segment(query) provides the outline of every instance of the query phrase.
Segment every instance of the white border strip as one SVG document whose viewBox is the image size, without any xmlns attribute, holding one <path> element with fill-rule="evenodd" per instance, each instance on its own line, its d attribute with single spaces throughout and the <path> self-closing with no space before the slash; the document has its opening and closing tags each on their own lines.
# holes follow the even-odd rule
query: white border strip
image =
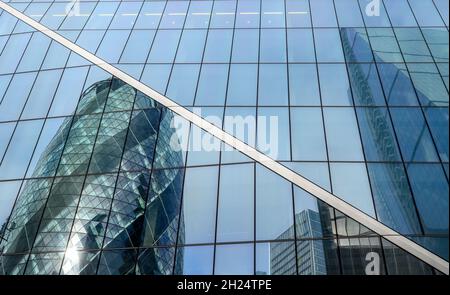
<svg viewBox="0 0 450 295">
<path fill-rule="evenodd" d="M 449 275 L 449 263 L 443 259 L 388 227 L 310 181 L 241 141 L 197 115 L 193 113 L 139 81 L 111 65 L 89 52 L 8 5 L 0 0 L 0 7 L 12 15 L 66 47 L 106 71 L 155 100 L 175 113 L 219 139 L 284 178 L 331 206 L 370 229 L 384 238 L 445 274 Z"/>
</svg>

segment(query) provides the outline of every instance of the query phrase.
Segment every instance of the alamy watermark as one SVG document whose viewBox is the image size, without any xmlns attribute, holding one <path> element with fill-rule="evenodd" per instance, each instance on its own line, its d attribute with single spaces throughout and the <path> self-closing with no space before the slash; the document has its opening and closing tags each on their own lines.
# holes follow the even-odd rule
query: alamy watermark
<svg viewBox="0 0 450 295">
<path fill-rule="evenodd" d="M 216 126 L 225 130 L 236 138 L 248 143 L 250 147 L 256 143 L 257 149 L 261 152 L 273 158 L 277 158 L 279 151 L 279 124 L 280 118 L 277 116 L 256 116 L 252 115 L 242 116 L 241 115 L 220 117 L 216 116 L 202 116 L 202 112 L 201 108 L 194 108 L 193 113 L 203 118 Z M 171 123 L 171 127 L 176 131 L 171 135 L 170 144 L 171 150 L 176 152 L 181 151 L 199 152 L 200 151 L 208 152 L 231 151 L 234 148 L 228 145 L 223 145 L 221 140 L 204 131 L 200 128 L 192 128 L 190 131 L 190 122 L 178 116 L 174 116 Z"/>
</svg>

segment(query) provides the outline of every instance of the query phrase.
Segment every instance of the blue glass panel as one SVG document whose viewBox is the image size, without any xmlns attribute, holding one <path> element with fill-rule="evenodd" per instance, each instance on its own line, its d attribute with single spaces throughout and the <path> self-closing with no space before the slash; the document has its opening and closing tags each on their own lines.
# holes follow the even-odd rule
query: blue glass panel
<svg viewBox="0 0 450 295">
<path fill-rule="evenodd" d="M 184 30 L 182 35 L 177 53 L 176 62 L 179 63 L 200 63 L 202 60 L 205 43 L 206 37 L 206 30 Z"/>
<path fill-rule="evenodd" d="M 418 105 L 418 102 L 416 96 L 410 77 L 404 64 L 389 64 L 377 64 L 379 72 L 380 77 L 386 98 L 387 104 L 390 106 L 413 106 Z"/>
<path fill-rule="evenodd" d="M 288 105 L 288 92 L 287 73 L 287 69 L 285 64 L 260 64 L 259 75 L 259 90 L 258 105 L 265 105 L 263 106 L 272 105 Z"/>
<path fill-rule="evenodd" d="M 230 70 L 230 75 L 228 83 L 227 105 L 231 106 L 236 105 L 256 105 L 257 82 L 258 82 L 257 76 L 258 68 L 257 64 L 232 64 Z"/>
<path fill-rule="evenodd" d="M 399 143 L 403 156 L 404 161 L 432 161 L 438 161 L 438 157 L 430 134 L 427 127 L 421 111 L 419 108 L 391 108 L 392 119 L 398 138 Z"/>
<path fill-rule="evenodd" d="M 158 27 L 166 2 L 164 1 L 154 1 L 150 2 L 144 2 L 139 15 L 137 19 L 135 24 L 134 29 L 155 29 Z"/>
<path fill-rule="evenodd" d="M 172 73 L 167 92 L 168 97 L 183 105 L 193 105 L 196 88 L 198 79 L 199 65 L 188 65 L 178 64 L 173 67 Z"/>
<path fill-rule="evenodd" d="M 446 162 L 450 161 L 449 160 L 449 112 L 448 108 L 425 108 L 424 110 L 426 119 L 428 123 L 431 133 L 432 134 L 438 150 L 441 161 Z"/>
<path fill-rule="evenodd" d="M 233 51 L 232 62 L 258 62 L 259 54 L 259 30 L 255 29 L 239 29 L 234 32 Z"/>
<path fill-rule="evenodd" d="M 367 161 L 385 161 L 392 162 L 401 161 L 400 153 L 398 149 L 396 137 L 387 108 L 377 107 L 356 108 L 360 131 L 364 148 L 365 155 Z"/>
<path fill-rule="evenodd" d="M 287 24 L 288 27 L 311 27 L 311 16 L 309 4 L 309 0 L 286 0 Z"/>
<path fill-rule="evenodd" d="M 18 74 L 14 75 L 9 85 L 8 89 L 2 99 L 0 106 L 0 121 L 18 120 L 32 87 L 36 77 L 38 73 L 34 72 L 26 73 Z"/>
<path fill-rule="evenodd" d="M 152 42 L 156 31 L 150 30 L 135 30 L 131 32 L 126 45 L 121 56 L 120 61 L 122 63 L 145 63 L 146 60 L 151 47 Z"/>
<path fill-rule="evenodd" d="M 289 84 L 290 106 L 316 106 L 320 105 L 320 99 L 318 79 L 316 65 L 312 64 L 289 64 Z"/>
<path fill-rule="evenodd" d="M 173 62 L 176 52 L 181 32 L 180 30 L 159 30 L 156 35 L 154 40 L 153 45 L 148 58 L 148 62 L 153 63 L 169 63 Z"/>
<path fill-rule="evenodd" d="M 213 1 L 203 1 L 199 2 L 190 2 L 189 11 L 184 28 L 208 28 L 211 16 L 211 12 Z"/>
<path fill-rule="evenodd" d="M 348 79 L 346 66 L 342 64 L 319 64 L 320 90 L 321 88 L 322 101 L 323 105 L 330 106 L 348 106 L 353 104 L 352 99 L 351 91 Z"/>
<path fill-rule="evenodd" d="M 190 247 L 178 247 L 177 250 L 176 261 L 176 265 L 180 264 L 182 265 L 182 269 L 175 268 L 175 275 L 211 275 L 213 270 L 214 246 L 192 246 Z"/>
<path fill-rule="evenodd" d="M 382 87 L 378 76 L 378 72 L 375 64 L 356 64 L 352 63 L 347 65 L 351 84 L 354 101 L 355 105 L 366 106 L 382 106 L 386 105 Z"/>
<path fill-rule="evenodd" d="M 445 26 L 432 0 L 409 0 L 410 5 L 415 16 L 420 26 Z"/>
<path fill-rule="evenodd" d="M 236 17 L 236 28 L 259 28 L 260 16 L 259 12 L 260 10 L 260 0 L 248 0 L 244 1 L 238 1 L 238 5 Z"/>
<path fill-rule="evenodd" d="M 314 34 L 317 58 L 317 62 L 344 62 L 344 58 L 341 41 L 338 29 L 327 29 L 324 28 L 320 29 L 314 29 Z"/>
<path fill-rule="evenodd" d="M 361 161 L 364 159 L 356 120 L 354 110 L 351 108 L 324 108 L 325 129 L 326 133 L 329 156 L 330 161 Z"/>
<path fill-rule="evenodd" d="M 336 15 L 334 8 L 333 0 L 315 0 L 310 2 L 312 18 L 312 22 L 314 27 L 337 27 Z"/>
<path fill-rule="evenodd" d="M 216 1 L 214 5 L 213 10 L 210 26 L 212 28 L 232 28 L 234 24 L 236 4 L 236 0 L 232 0 L 228 1 Z"/>
<path fill-rule="evenodd" d="M 392 24 L 392 26 L 396 27 L 400 27 L 417 26 L 414 16 L 407 1 L 408 0 L 387 0 L 389 1 L 384 1 L 384 3 Z"/>
<path fill-rule="evenodd" d="M 449 201 L 447 197 L 449 193 L 448 183 L 441 165 L 437 164 L 409 164 L 407 170 L 412 189 L 425 233 L 434 234 L 448 234 L 449 218 L 448 212 L 449 208 Z"/>
<path fill-rule="evenodd" d="M 217 229 L 217 242 L 242 241 L 254 240 L 254 164 L 243 164 L 241 165 L 225 165 L 220 167 L 220 178 Z"/>
<path fill-rule="evenodd" d="M 254 244 L 231 244 L 229 245 L 216 245 L 215 259 L 214 274 L 219 275 L 254 275 Z"/>
<path fill-rule="evenodd" d="M 327 156 L 323 127 L 321 110 L 318 108 L 291 108 L 291 125 L 292 147 L 292 159 L 302 161 L 327 161 Z"/>
<path fill-rule="evenodd" d="M 228 75 L 228 65 L 216 64 L 204 64 L 202 67 L 196 96 L 195 105 L 200 106 L 219 106 L 224 105 L 225 100 L 227 83 Z"/>
<path fill-rule="evenodd" d="M 381 222 L 403 234 L 421 234 L 421 230 L 413 199 L 403 166 L 402 164 L 374 163 L 369 163 L 368 168 L 372 190 L 378 218 Z"/>
<path fill-rule="evenodd" d="M 209 30 L 204 56 L 204 60 L 202 60 L 206 63 L 229 63 L 230 59 L 231 46 L 233 34 L 232 30 Z"/>
<path fill-rule="evenodd" d="M 352 205 L 369 215 L 375 218 L 375 213 L 371 190 L 365 164 L 351 163 L 331 163 L 330 168 L 333 193 Z"/>
<path fill-rule="evenodd" d="M 340 27 L 363 27 L 364 23 L 362 18 L 360 9 L 357 1 L 351 0 L 336 0 L 334 1 L 339 24 Z"/>
<path fill-rule="evenodd" d="M 206 167 L 202 168 L 187 168 L 184 183 L 183 205 L 182 209 L 184 233 L 184 244 L 209 243 L 214 242 L 215 232 L 216 202 L 217 204 L 218 167 Z M 182 242 L 179 236 L 179 243 Z"/>
<path fill-rule="evenodd" d="M 260 52 L 260 62 L 286 62 L 286 34 L 285 30 L 277 29 L 261 29 Z"/>
<path fill-rule="evenodd" d="M 314 47 L 312 30 L 308 29 L 288 29 L 287 33 L 288 35 L 288 54 L 289 62 L 315 62 L 315 52 Z"/>
<path fill-rule="evenodd" d="M 258 164 L 256 167 L 256 240 L 271 240 L 285 238 L 293 238 L 293 232 L 289 230 L 293 225 L 293 210 L 292 187 L 289 182 Z M 287 230 L 290 234 L 286 235 Z"/>
</svg>

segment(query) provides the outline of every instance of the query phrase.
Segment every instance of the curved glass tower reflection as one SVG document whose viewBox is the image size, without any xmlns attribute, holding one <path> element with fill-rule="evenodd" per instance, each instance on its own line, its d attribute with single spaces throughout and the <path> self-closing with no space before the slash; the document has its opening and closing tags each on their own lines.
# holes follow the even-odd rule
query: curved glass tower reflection
<svg viewBox="0 0 450 295">
<path fill-rule="evenodd" d="M 134 247 L 147 247 L 169 244 L 177 239 L 179 202 L 182 188 L 183 173 L 182 169 L 160 169 L 150 174 L 152 167 L 183 167 L 181 152 L 172 151 L 169 141 L 173 134 L 170 125 L 173 116 L 154 102 L 140 94 L 133 88 L 119 80 L 112 78 L 95 83 L 83 93 L 75 116 L 65 119 L 37 162 L 31 179 L 26 182 L 23 187 L 5 230 L 5 237 L 2 245 L 4 254 L 22 254 L 32 251 L 27 261 L 24 254 L 19 264 L 14 258 L 10 265 L 4 258 L 2 268 L 5 273 L 21 273 L 26 266 L 25 273 L 51 274 L 60 273 L 89 273 L 100 264 L 98 273 L 115 268 L 120 273 L 172 273 L 173 262 L 161 263 L 167 251 L 154 248 L 135 253 L 113 250 Z M 134 262 L 136 254 L 142 261 L 135 270 Z M 47 178 L 56 174 L 54 181 Z M 131 110 L 136 99 L 135 110 Z M 179 240 L 183 240 L 181 229 Z M 102 252 L 98 249 L 109 249 Z"/>
</svg>

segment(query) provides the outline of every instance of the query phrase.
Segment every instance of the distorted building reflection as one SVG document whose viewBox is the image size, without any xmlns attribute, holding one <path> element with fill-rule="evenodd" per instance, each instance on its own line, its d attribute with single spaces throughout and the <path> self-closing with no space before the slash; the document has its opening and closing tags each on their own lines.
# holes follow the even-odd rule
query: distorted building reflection
<svg viewBox="0 0 450 295">
<path fill-rule="evenodd" d="M 181 268 L 180 264 L 173 266 L 173 250 L 157 247 L 174 244 L 176 240 L 183 242 L 183 221 L 179 217 L 184 167 L 181 151 L 173 151 L 169 143 L 175 130 L 171 127 L 172 113 L 117 78 L 112 78 L 92 84 L 82 95 L 74 116 L 66 118 L 40 157 L 31 178 L 24 183 L 8 223 L 2 226 L 3 238 L 1 245 L 4 257 L 0 261 L 2 273 L 9 274 L 21 273 L 32 274 L 109 274 L 171 274 L 174 268 Z"/>
</svg>

